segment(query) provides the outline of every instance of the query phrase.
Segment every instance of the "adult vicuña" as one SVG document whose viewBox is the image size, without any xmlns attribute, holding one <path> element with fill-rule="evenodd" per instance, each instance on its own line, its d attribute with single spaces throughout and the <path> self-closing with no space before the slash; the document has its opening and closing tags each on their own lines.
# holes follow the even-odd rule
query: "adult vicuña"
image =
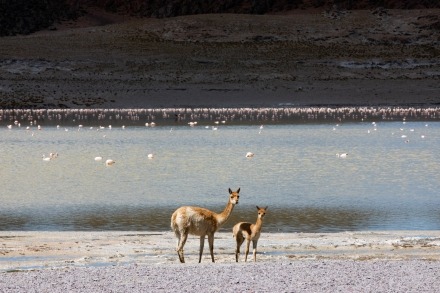
<svg viewBox="0 0 440 293">
<path fill-rule="evenodd" d="M 255 225 L 247 222 L 240 222 L 233 226 L 233 235 L 236 240 L 236 245 L 237 245 L 235 254 L 236 258 L 236 262 L 238 262 L 240 252 L 240 248 L 245 239 L 246 239 L 245 261 L 247 261 L 247 258 L 249 251 L 250 242 L 252 241 L 253 245 L 253 254 L 254 262 L 256 261 L 256 257 L 257 243 L 260 236 L 263 220 L 263 218 L 265 215 L 268 207 L 260 208 L 257 205 L 258 215 Z"/>
<path fill-rule="evenodd" d="M 234 192 L 229 187 L 229 194 L 230 194 L 228 202 L 224 210 L 219 214 L 204 208 L 188 206 L 179 207 L 172 215 L 171 220 L 171 227 L 177 238 L 177 252 L 181 263 L 184 263 L 184 255 L 183 248 L 189 234 L 200 236 L 199 264 L 201 261 L 206 234 L 208 237 L 209 247 L 212 260 L 214 262 L 213 244 L 214 242 L 214 234 L 228 219 L 235 205 L 238 204 L 240 188 Z"/>
</svg>

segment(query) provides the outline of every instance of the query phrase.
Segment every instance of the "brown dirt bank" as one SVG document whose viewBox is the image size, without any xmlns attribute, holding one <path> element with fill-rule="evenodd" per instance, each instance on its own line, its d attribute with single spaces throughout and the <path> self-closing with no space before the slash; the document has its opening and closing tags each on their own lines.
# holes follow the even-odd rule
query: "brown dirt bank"
<svg viewBox="0 0 440 293">
<path fill-rule="evenodd" d="M 440 44 L 438 23 L 440 19 L 439 9 L 421 10 L 346 11 L 281 15 L 239 15 L 225 14 L 188 16 L 164 19 L 145 19 L 119 18 L 112 24 L 99 26 L 86 16 L 71 24 L 64 24 L 56 31 L 48 31 L 26 36 L 0 38 L 0 108 L 147 108 L 170 107 L 268 107 L 286 104 L 297 106 L 318 105 L 440 105 Z M 109 19 L 113 17 L 96 10 L 96 15 Z"/>
</svg>

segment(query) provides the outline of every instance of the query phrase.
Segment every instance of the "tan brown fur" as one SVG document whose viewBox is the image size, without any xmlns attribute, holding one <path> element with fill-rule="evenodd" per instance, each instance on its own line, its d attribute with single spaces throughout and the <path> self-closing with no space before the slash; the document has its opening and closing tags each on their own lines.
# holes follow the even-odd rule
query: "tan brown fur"
<svg viewBox="0 0 440 293">
<path fill-rule="evenodd" d="M 255 224 L 244 222 L 237 223 L 233 228 L 233 235 L 236 240 L 236 249 L 235 254 L 236 258 L 236 262 L 238 262 L 240 252 L 240 248 L 245 239 L 246 240 L 245 261 L 247 261 L 249 250 L 251 240 L 253 244 L 253 253 L 254 263 L 256 260 L 257 244 L 260 236 L 263 220 L 267 210 L 267 207 L 263 208 L 259 208 L 257 205 L 258 216 Z"/>
<path fill-rule="evenodd" d="M 229 194 L 230 194 L 228 202 L 224 210 L 219 214 L 204 208 L 188 206 L 179 207 L 172 215 L 171 220 L 171 227 L 177 238 L 177 249 L 176 247 L 180 262 L 184 263 L 184 257 L 183 248 L 189 234 L 200 236 L 199 264 L 200 264 L 203 252 L 205 237 L 208 236 L 209 245 L 212 262 L 214 262 L 213 246 L 214 240 L 214 234 L 228 219 L 235 205 L 238 204 L 240 188 L 234 192 L 229 187 Z"/>
</svg>

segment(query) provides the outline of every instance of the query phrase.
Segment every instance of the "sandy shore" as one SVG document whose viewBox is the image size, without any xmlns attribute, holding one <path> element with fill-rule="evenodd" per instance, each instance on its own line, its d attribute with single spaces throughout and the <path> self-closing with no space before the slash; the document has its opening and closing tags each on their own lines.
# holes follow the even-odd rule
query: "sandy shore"
<svg viewBox="0 0 440 293">
<path fill-rule="evenodd" d="M 257 262 L 236 263 L 234 259 L 234 241 L 229 232 L 216 233 L 215 246 L 216 263 L 212 264 L 207 250 L 201 264 L 198 264 L 198 238 L 189 237 L 185 248 L 187 264 L 180 264 L 174 250 L 175 238 L 171 232 L 155 233 L 139 232 L 0 232 L 0 292 L 177 292 L 184 292 L 198 290 L 206 292 L 436 292 L 440 284 L 440 231 L 392 231 L 328 233 L 263 233 L 259 243 Z"/>
<path fill-rule="evenodd" d="M 178 263 L 177 254 L 174 250 L 176 243 L 175 235 L 170 232 L 157 233 L 139 232 L 0 232 L 1 245 L 0 250 L 0 271 L 71 267 L 89 267 L 134 264 L 169 264 Z M 374 259 L 397 260 L 440 260 L 440 231 L 387 231 L 381 232 L 308 233 L 263 233 L 260 239 L 257 260 L 263 262 L 271 262 L 321 259 L 344 260 L 370 260 Z M 218 232 L 215 238 L 215 255 L 217 263 L 229 263 L 234 262 L 234 240 L 229 232 Z M 199 242 L 198 238 L 190 236 L 185 247 L 186 263 L 197 263 Z M 210 262 L 209 250 L 206 244 L 203 262 Z"/>
</svg>

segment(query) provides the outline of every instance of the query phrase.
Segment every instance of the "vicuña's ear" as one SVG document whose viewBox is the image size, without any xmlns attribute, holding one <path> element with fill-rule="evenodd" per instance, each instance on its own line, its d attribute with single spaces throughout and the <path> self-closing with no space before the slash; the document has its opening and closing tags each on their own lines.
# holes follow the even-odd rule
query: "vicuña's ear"
<svg viewBox="0 0 440 293">
<path fill-rule="evenodd" d="M 231 195 L 232 191 L 229 187 L 229 192 Z"/>
<path fill-rule="evenodd" d="M 241 192 L 240 191 L 240 188 L 238 188 L 237 193 Z"/>
<path fill-rule="evenodd" d="M 256 207 L 258 211 L 260 209 L 257 205 Z"/>
</svg>

